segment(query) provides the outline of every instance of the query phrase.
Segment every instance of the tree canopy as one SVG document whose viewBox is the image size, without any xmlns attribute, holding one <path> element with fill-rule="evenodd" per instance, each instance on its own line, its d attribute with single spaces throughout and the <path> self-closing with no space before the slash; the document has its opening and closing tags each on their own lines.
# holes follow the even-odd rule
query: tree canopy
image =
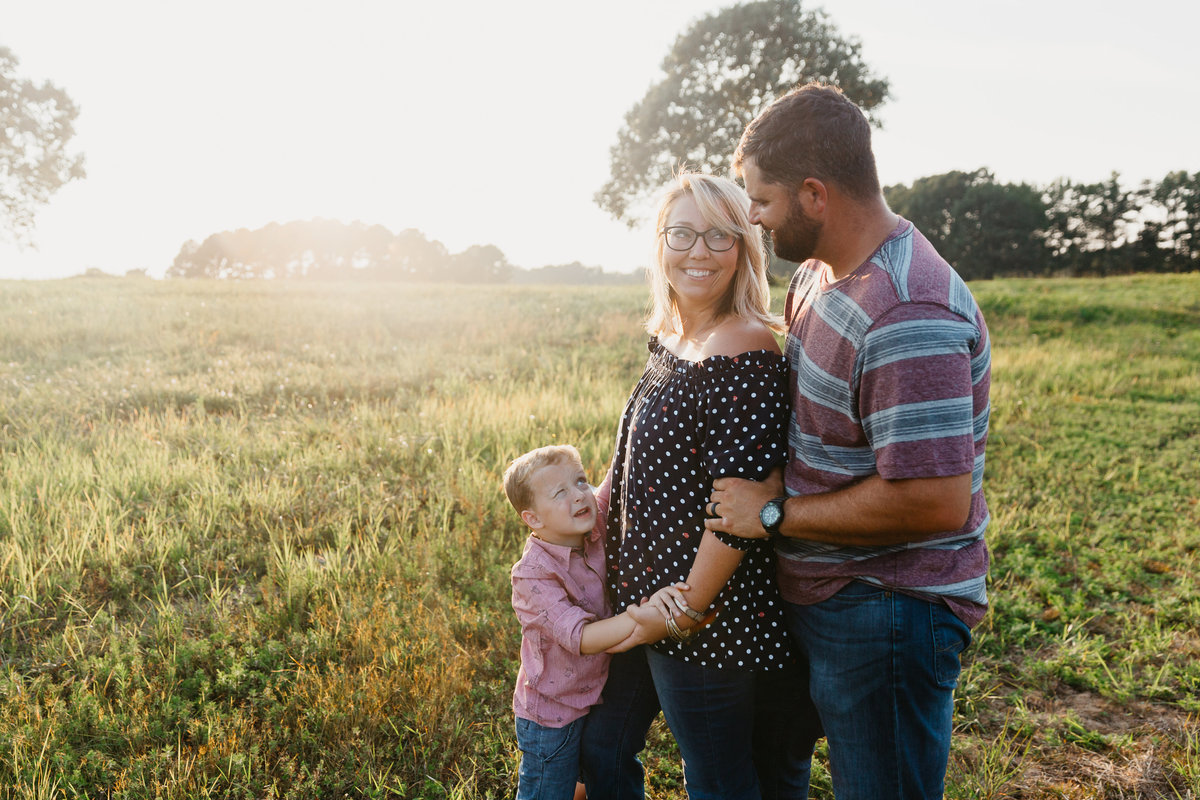
<svg viewBox="0 0 1200 800">
<path fill-rule="evenodd" d="M 628 113 L 611 152 L 611 178 L 594 196 L 598 206 L 633 226 L 641 204 L 667 183 L 680 163 L 714 174 L 725 174 L 745 126 L 768 104 L 797 85 L 815 80 L 837 85 L 868 114 L 888 98 L 888 80 L 873 75 L 861 59 L 858 40 L 842 37 L 824 12 L 802 10 L 800 0 L 762 0 L 730 7 L 700 19 L 678 38 L 662 64 L 664 75 Z"/>
<path fill-rule="evenodd" d="M 965 279 L 990 278 L 998 275 L 1031 274 L 1041 270 L 1047 254 L 1043 234 L 1047 221 L 1046 204 L 1039 190 L 1025 184 L 998 184 L 988 170 L 982 168 L 970 173 L 956 171 L 915 180 L 911 187 L 901 185 L 885 187 L 885 196 L 890 207 L 899 214 L 913 222 Z"/>
<path fill-rule="evenodd" d="M 0 149 L 0 235 L 21 245 L 31 243 L 36 211 L 59 189 L 69 181 L 84 177 L 83 155 L 68 153 L 67 147 L 74 134 L 73 124 L 79 110 L 64 91 L 48 82 L 38 84 L 17 75 L 18 59 L 8 48 L 0 46 Z"/>
</svg>

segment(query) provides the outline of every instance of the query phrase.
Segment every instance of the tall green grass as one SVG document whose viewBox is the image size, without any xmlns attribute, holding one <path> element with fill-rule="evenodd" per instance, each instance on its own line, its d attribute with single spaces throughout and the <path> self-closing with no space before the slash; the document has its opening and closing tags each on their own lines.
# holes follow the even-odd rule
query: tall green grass
<svg viewBox="0 0 1200 800">
<path fill-rule="evenodd" d="M 611 454 L 617 416 L 645 358 L 642 288 L 441 287 L 155 282 L 123 279 L 0 284 L 0 783 L 15 798 L 503 797 L 511 793 L 517 760 L 509 707 L 519 634 L 509 608 L 508 570 L 525 536 L 499 489 L 499 475 L 511 457 L 546 442 L 574 442 L 598 480 Z M 992 609 L 966 659 L 948 793 L 952 797 L 1195 797 L 1200 791 L 1200 611 L 1195 562 L 1200 532 L 1200 275 L 1095 281 L 998 281 L 974 285 L 994 340 L 993 420 L 985 485 L 993 512 Z M 676 755 L 661 725 L 647 754 L 652 797 L 683 797 Z M 832 797 L 820 767 L 814 796 Z"/>
</svg>

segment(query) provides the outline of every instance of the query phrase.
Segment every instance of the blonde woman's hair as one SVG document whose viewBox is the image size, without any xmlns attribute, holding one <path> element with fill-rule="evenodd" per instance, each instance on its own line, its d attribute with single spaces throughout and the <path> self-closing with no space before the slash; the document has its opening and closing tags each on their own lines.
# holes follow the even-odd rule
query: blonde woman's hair
<svg viewBox="0 0 1200 800">
<path fill-rule="evenodd" d="M 650 307 L 645 325 L 647 332 L 654 336 L 681 332 L 681 322 L 675 293 L 666 277 L 664 257 L 666 240 L 662 234 L 674 205 L 681 198 L 690 195 L 708 226 L 737 237 L 738 253 L 735 276 L 718 310 L 719 315 L 759 321 L 776 332 L 783 331 L 782 318 L 770 312 L 770 291 L 766 275 L 767 259 L 760 228 L 749 221 L 749 199 L 744 190 L 731 180 L 701 173 L 683 171 L 677 175 L 662 197 L 657 220 L 653 268 L 649 270 L 650 290 Z"/>
<path fill-rule="evenodd" d="M 533 495 L 530 483 L 533 474 L 542 467 L 567 462 L 572 463 L 582 468 L 582 461 L 579 453 L 575 447 L 570 445 L 552 445 L 535 449 L 520 456 L 510 463 L 503 476 L 504 492 L 517 513 L 533 508 Z"/>
</svg>

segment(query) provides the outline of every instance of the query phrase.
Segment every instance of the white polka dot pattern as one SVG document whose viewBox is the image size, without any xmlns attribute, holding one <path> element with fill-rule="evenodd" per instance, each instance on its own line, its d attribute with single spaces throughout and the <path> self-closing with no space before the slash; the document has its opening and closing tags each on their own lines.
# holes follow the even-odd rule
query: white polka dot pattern
<svg viewBox="0 0 1200 800">
<path fill-rule="evenodd" d="M 612 468 L 612 502 L 608 523 L 608 584 L 614 608 L 623 608 L 667 584 L 687 578 L 704 532 L 705 506 L 715 477 L 761 478 L 786 458 L 787 370 L 783 356 L 763 350 L 732 356 L 714 356 L 697 363 L 679 359 L 651 338 L 648 365 L 630 397 L 621 421 Z M 775 578 L 773 550 L 766 541 L 719 535 L 724 543 L 747 552 L 719 599 L 721 615 L 688 645 L 666 640 L 652 646 L 662 652 L 707 666 L 756 669 L 780 668 L 790 657 Z"/>
</svg>

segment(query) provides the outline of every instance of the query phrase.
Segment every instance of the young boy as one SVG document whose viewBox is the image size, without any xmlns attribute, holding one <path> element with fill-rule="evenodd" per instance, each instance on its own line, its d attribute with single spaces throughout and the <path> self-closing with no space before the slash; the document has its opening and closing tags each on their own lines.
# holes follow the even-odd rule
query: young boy
<svg viewBox="0 0 1200 800">
<path fill-rule="evenodd" d="M 608 497 L 595 498 L 576 448 L 569 446 L 550 446 L 536 449 L 514 460 L 504 474 L 505 494 L 531 532 L 519 562 L 512 569 L 512 603 L 522 629 L 521 660 L 513 701 L 518 744 L 522 752 L 517 799 L 575 797 L 581 734 L 588 708 L 598 701 L 606 680 L 609 657 L 604 651 L 626 639 L 635 629 L 635 617 L 682 600 L 683 583 L 662 589 L 642 608 L 631 607 L 612 617 L 604 587 L 604 531 Z"/>
</svg>

